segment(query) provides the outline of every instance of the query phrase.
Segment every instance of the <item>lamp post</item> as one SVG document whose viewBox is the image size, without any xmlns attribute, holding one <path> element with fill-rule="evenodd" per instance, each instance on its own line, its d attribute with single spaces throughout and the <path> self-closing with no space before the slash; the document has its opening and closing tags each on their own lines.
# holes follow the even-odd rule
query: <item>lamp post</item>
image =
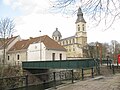
<svg viewBox="0 0 120 90">
<path fill-rule="evenodd" d="M 99 50 L 98 46 L 99 48 L 99 45 L 97 41 L 96 44 L 96 59 L 100 58 L 98 57 L 99 55 L 98 54 Z"/>
<path fill-rule="evenodd" d="M 41 30 L 39 31 L 40 33 L 40 62 L 42 59 L 42 54 L 41 49 L 42 51 L 41 46 Z"/>
<path fill-rule="evenodd" d="M 109 57 L 110 56 L 108 52 L 106 56 L 107 58 L 107 65 L 108 67 Z"/>
<path fill-rule="evenodd" d="M 102 65 L 102 44 L 101 44 L 97 42 L 96 45 L 97 51 L 96 55 L 97 53 L 97 60 L 99 57 L 101 65 Z"/>
</svg>

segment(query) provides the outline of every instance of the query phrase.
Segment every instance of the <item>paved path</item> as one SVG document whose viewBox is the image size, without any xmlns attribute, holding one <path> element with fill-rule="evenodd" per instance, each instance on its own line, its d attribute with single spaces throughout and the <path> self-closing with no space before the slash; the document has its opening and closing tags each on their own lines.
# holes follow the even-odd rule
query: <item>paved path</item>
<svg viewBox="0 0 120 90">
<path fill-rule="evenodd" d="M 91 79 L 83 81 L 80 81 L 73 84 L 71 84 L 64 86 L 58 87 L 57 90 L 120 90 L 120 74 L 115 74 L 117 75 L 113 75 L 108 77 L 101 76 Z"/>
</svg>

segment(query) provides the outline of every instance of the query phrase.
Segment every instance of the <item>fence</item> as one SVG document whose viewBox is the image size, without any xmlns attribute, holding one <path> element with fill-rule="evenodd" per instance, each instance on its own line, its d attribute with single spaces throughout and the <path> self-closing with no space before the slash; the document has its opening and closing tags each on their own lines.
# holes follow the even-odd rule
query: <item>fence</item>
<svg viewBox="0 0 120 90">
<path fill-rule="evenodd" d="M 82 80 L 83 80 L 86 75 L 85 76 L 85 71 L 88 71 L 85 69 L 89 69 L 90 71 L 91 76 L 93 79 L 94 75 L 94 71 L 95 67 L 93 66 L 96 66 L 96 69 L 99 73 L 100 67 L 100 61 L 98 60 L 84 60 L 80 61 L 75 61 L 77 62 L 72 61 L 66 62 L 68 61 L 62 61 L 65 62 L 65 66 L 64 66 L 65 68 L 72 67 L 73 69 L 76 68 L 81 68 L 81 72 L 80 74 L 73 72 L 73 70 L 67 70 L 56 72 L 41 73 L 37 74 L 31 74 L 23 76 L 19 76 L 9 77 L 0 78 L 0 90 L 42 90 L 53 87 L 56 88 L 57 85 L 59 85 L 67 83 L 73 83 L 75 79 L 76 79 L 76 80 L 81 78 Z M 53 66 L 56 67 L 57 67 L 58 63 L 59 62 L 54 62 L 57 63 L 57 64 Z M 62 67 L 62 62 L 60 62 L 60 67 Z M 50 61 L 51 65 L 50 63 L 51 67 L 53 65 Z M 106 63 L 106 61 L 101 62 L 104 63 Z M 81 73 L 81 77 L 80 76 Z M 69 66 L 66 66 L 67 65 Z"/>
<path fill-rule="evenodd" d="M 66 71 L 54 72 L 47 73 L 37 74 L 32 74 L 23 76 L 19 76 L 9 77 L 0 78 L 0 90 L 43 90 L 51 87 L 55 87 L 54 88 L 58 85 L 62 84 L 67 81 L 67 82 L 72 83 L 73 81 L 73 70 L 64 70 Z"/>
<path fill-rule="evenodd" d="M 52 72 L 37 74 L 31 74 L 23 76 L 8 77 L 0 78 L 0 90 L 42 90 L 50 88 L 56 88 L 56 86 L 64 84 L 74 83 L 74 80 L 80 80 L 80 76 L 79 72 L 75 71 L 74 73 L 73 70 L 65 70 L 63 71 L 56 72 Z M 81 78 L 83 81 L 84 77 L 84 73 L 82 69 L 81 71 Z M 92 71 L 92 76 L 93 74 L 93 73 Z M 92 70 L 93 71 L 93 67 Z"/>
</svg>

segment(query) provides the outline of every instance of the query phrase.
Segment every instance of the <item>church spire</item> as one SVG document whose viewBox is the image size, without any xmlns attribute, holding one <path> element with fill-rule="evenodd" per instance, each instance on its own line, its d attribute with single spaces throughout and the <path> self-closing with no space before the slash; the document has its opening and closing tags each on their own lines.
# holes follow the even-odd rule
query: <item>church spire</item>
<svg viewBox="0 0 120 90">
<path fill-rule="evenodd" d="M 80 22 L 86 23 L 86 21 L 84 19 L 82 11 L 80 7 L 79 7 L 77 15 L 77 19 L 75 23 L 79 23 Z"/>
</svg>

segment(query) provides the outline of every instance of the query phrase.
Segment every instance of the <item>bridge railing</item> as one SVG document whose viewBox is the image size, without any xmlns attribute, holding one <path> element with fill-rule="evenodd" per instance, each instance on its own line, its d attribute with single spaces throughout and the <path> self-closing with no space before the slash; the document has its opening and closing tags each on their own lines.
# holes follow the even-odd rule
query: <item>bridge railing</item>
<svg viewBox="0 0 120 90">
<path fill-rule="evenodd" d="M 94 59 L 83 59 L 79 60 L 63 60 L 49 61 L 30 61 L 22 62 L 22 67 L 25 69 L 75 69 L 88 68 L 95 67 L 96 64 Z"/>
</svg>

